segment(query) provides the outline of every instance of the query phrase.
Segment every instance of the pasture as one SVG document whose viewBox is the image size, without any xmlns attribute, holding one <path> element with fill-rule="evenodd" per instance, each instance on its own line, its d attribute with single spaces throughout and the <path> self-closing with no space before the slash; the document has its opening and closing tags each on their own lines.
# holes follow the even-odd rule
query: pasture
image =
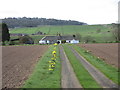
<svg viewBox="0 0 120 90">
<path fill-rule="evenodd" d="M 33 34 L 38 32 L 39 31 L 44 32 L 42 33 L 46 33 L 46 35 L 57 35 L 59 33 L 62 35 L 72 35 L 81 34 L 79 35 L 83 38 L 89 36 L 93 38 L 96 42 L 101 42 L 114 41 L 114 39 L 112 35 L 112 26 L 110 25 L 81 25 L 83 26 L 79 25 L 70 25 L 56 26 L 52 26 L 48 25 L 50 26 L 46 25 L 48 26 L 42 26 L 30 28 L 19 28 L 10 30 L 10 33 L 20 33 Z M 82 42 L 82 39 L 81 40 Z"/>
</svg>

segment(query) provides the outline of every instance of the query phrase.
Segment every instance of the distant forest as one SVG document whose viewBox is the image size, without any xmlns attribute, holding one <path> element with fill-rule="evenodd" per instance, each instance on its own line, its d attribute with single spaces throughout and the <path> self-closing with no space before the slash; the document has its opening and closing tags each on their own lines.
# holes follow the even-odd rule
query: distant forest
<svg viewBox="0 0 120 90">
<path fill-rule="evenodd" d="M 7 24 L 9 28 L 24 27 L 36 27 L 40 25 L 86 25 L 86 23 L 72 20 L 61 20 L 53 19 L 39 18 L 31 18 L 24 17 L 20 18 L 6 18 L 2 19 L 2 22 Z"/>
</svg>

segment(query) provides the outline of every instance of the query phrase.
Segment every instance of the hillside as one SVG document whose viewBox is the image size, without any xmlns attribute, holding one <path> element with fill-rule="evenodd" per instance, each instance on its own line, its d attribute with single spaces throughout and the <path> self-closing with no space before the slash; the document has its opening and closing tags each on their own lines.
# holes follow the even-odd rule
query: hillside
<svg viewBox="0 0 120 90">
<path fill-rule="evenodd" d="M 87 23 L 72 20 L 63 20 L 53 19 L 39 18 L 31 18 L 23 17 L 21 18 L 8 18 L 2 19 L 2 22 L 7 24 L 9 28 L 24 27 L 36 27 L 42 25 L 83 25 Z"/>
<path fill-rule="evenodd" d="M 78 36 L 83 38 L 80 40 L 87 38 L 92 38 L 90 39 L 94 40 L 98 42 L 101 42 L 114 41 L 114 38 L 113 38 L 111 25 L 65 25 L 61 26 L 63 25 L 59 26 L 61 25 L 57 26 L 52 26 L 48 25 L 50 26 L 46 25 L 48 26 L 43 26 L 31 28 L 18 28 L 10 30 L 10 33 L 26 33 L 31 35 L 32 34 L 36 33 L 40 31 L 46 34 L 47 35 L 57 35 L 59 33 L 62 35 L 80 35 Z"/>
</svg>

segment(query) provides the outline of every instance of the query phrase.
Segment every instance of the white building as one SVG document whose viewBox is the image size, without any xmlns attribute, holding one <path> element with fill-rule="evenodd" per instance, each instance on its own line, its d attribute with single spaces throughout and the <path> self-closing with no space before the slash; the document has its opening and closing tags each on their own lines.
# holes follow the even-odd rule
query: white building
<svg viewBox="0 0 120 90">
<path fill-rule="evenodd" d="M 42 38 L 39 42 L 39 44 L 49 44 L 60 43 L 58 44 L 65 43 L 70 43 L 75 44 L 79 43 L 79 40 L 72 36 L 46 36 Z"/>
</svg>

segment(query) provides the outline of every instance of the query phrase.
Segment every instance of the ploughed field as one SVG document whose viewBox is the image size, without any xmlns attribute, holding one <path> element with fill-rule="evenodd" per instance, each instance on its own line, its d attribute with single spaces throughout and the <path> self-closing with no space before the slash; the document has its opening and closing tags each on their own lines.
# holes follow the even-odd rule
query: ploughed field
<svg viewBox="0 0 120 90">
<path fill-rule="evenodd" d="M 108 43 L 104 44 L 103 43 L 99 44 L 79 44 L 77 45 L 87 50 L 93 54 L 94 55 L 100 58 L 106 62 L 107 63 L 113 66 L 118 67 L 118 43 Z"/>
<path fill-rule="evenodd" d="M 32 72 L 35 65 L 39 59 L 45 52 L 48 48 L 48 46 L 46 45 L 37 45 L 35 46 L 3 46 L 2 49 L 2 87 L 5 88 L 5 87 L 8 88 L 13 88 L 22 86 L 24 82 Z"/>
</svg>

